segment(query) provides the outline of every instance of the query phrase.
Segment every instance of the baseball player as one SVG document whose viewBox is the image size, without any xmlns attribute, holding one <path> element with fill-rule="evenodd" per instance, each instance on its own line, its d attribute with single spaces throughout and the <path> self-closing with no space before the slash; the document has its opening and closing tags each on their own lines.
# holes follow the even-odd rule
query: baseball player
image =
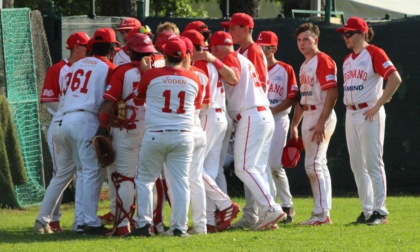
<svg viewBox="0 0 420 252">
<path fill-rule="evenodd" d="M 130 235 L 147 237 L 151 235 L 150 230 L 153 215 L 152 198 L 152 187 L 162 170 L 162 163 L 165 162 L 165 173 L 171 200 L 172 207 L 170 228 L 166 234 L 183 237 L 187 236 L 187 219 L 190 196 L 188 177 L 188 172 L 190 165 L 194 146 L 193 131 L 196 104 L 201 102 L 202 97 L 201 82 L 196 74 L 181 67 L 182 61 L 186 59 L 187 49 L 184 41 L 179 38 L 172 38 L 165 45 L 165 56 L 166 66 L 162 68 L 151 69 L 145 72 L 134 94 L 135 102 L 140 104 L 147 100 L 147 108 L 145 116 L 145 122 L 146 130 L 142 142 L 139 159 L 139 166 L 135 180 L 138 211 L 135 219 L 137 228 L 132 231 Z"/>
<path fill-rule="evenodd" d="M 239 49 L 237 51 L 251 61 L 256 71 L 255 76 L 258 80 L 259 85 L 262 85 L 264 92 L 267 92 L 268 78 L 267 67 L 267 63 L 263 50 L 253 41 L 252 34 L 254 26 L 254 22 L 252 17 L 244 13 L 234 13 L 228 22 L 221 22 L 222 27 L 228 30 L 233 39 L 233 43 L 239 45 Z M 249 227 L 254 225 L 258 220 L 257 201 L 252 196 L 252 194 L 249 189 L 245 187 L 245 192 L 246 204 L 243 209 L 244 213 L 242 219 L 234 224 L 233 227 L 243 227 L 241 226 Z M 265 171 L 267 163 L 257 164 L 264 167 L 259 170 Z M 262 174 L 265 178 L 268 174 Z"/>
<path fill-rule="evenodd" d="M 286 143 L 290 121 L 288 115 L 296 100 L 296 95 L 298 88 L 294 70 L 292 66 L 276 59 L 275 54 L 277 50 L 278 42 L 278 38 L 276 34 L 270 31 L 262 31 L 258 36 L 256 43 L 262 47 L 268 62 L 268 73 L 269 77 L 268 98 L 270 102 L 270 109 L 273 114 L 275 123 L 275 127 L 271 144 L 268 162 L 270 169 L 267 174 L 271 174 L 275 185 L 276 193 L 281 202 L 282 210 L 288 214 L 286 222 L 291 222 L 295 214 L 287 176 L 285 171 L 282 167 L 281 158 L 281 154 Z"/>
<path fill-rule="evenodd" d="M 63 115 L 61 113 L 57 113 L 59 103 L 62 99 L 68 83 L 66 77 L 69 68 L 72 64 L 86 56 L 86 46 L 90 38 L 85 32 L 77 32 L 70 35 L 67 40 L 67 46 L 66 48 L 70 50 L 70 54 L 69 58 L 63 59 L 49 68 L 45 77 L 40 102 L 46 104 L 49 113 L 53 116 L 48 131 L 47 140 L 52 159 L 53 169 L 53 177 L 56 174 L 59 167 L 56 166 L 57 161 L 56 160 L 57 155 L 52 136 L 58 128 Z M 41 206 L 40 215 L 42 216 L 46 215 L 50 218 L 44 222 L 49 222 L 49 225 L 45 225 L 47 223 L 42 223 L 47 228 L 37 229 L 33 231 L 36 233 L 42 233 L 46 231 L 48 234 L 48 227 L 55 232 L 61 232 L 62 230 L 59 220 L 61 216 L 60 208 L 62 197 L 61 195 L 53 211 L 52 216 L 45 211 L 49 211 L 52 209 L 46 209 Z M 80 202 L 79 198 L 76 198 L 75 202 Z M 76 195 L 76 197 L 80 197 L 80 195 Z"/>
<path fill-rule="evenodd" d="M 112 175 L 112 181 L 116 191 L 116 209 L 112 212 L 116 212 L 113 234 L 118 236 L 122 236 L 130 233 L 130 222 L 134 213 L 134 197 L 135 193 L 134 178 L 137 166 L 141 140 L 144 133 L 144 122 L 145 106 L 135 106 L 133 100 L 133 90 L 140 81 L 142 69 L 140 63 L 143 57 L 149 57 L 156 52 L 149 37 L 146 34 L 136 33 L 127 41 L 128 53 L 132 62 L 119 66 L 113 73 L 111 79 L 103 96 L 104 100 L 101 105 L 99 114 L 100 122 L 100 127 L 107 129 L 109 125 L 108 120 L 109 113 L 113 113 L 114 105 L 122 100 L 125 104 L 126 110 L 125 120 L 119 127 L 113 126 L 111 131 L 112 141 L 116 154 L 115 165 L 115 171 Z"/>
<path fill-rule="evenodd" d="M 278 222 L 287 218 L 287 214 L 282 211 L 280 205 L 276 204 L 273 198 L 270 194 L 269 187 L 265 175 L 266 173 L 265 168 L 262 164 L 267 163 L 268 159 L 269 146 L 274 128 L 274 122 L 273 117 L 269 109 L 269 103 L 261 84 L 256 76 L 256 72 L 252 63 L 245 57 L 238 53 L 233 51 L 233 40 L 231 34 L 221 31 L 213 34 L 210 40 L 210 50 L 217 59 L 213 62 L 216 68 L 220 68 L 224 64 L 233 69 L 237 77 L 237 81 L 226 80 L 225 85 L 227 104 L 227 110 L 231 118 L 235 119 L 235 132 L 234 153 L 235 173 L 243 182 L 258 202 L 263 214 L 259 220 L 252 228 L 256 230 L 261 230 L 266 228 L 270 228 Z"/>
<path fill-rule="evenodd" d="M 336 30 L 342 34 L 347 47 L 353 51 L 345 59 L 343 64 L 344 86 L 344 103 L 347 109 L 346 116 L 346 136 L 351 166 L 358 189 L 359 198 L 362 204 L 362 212 L 356 220 L 356 223 L 366 223 L 370 225 L 386 224 L 388 212 L 386 205 L 386 179 L 383 158 L 383 150 L 386 112 L 383 105 L 390 100 L 401 82 L 401 78 L 397 70 L 383 50 L 369 43 L 373 36 L 373 31 L 361 17 L 350 17 L 344 26 Z M 384 92 L 382 89 L 383 79 L 387 80 Z"/>
<path fill-rule="evenodd" d="M 129 17 L 122 20 L 121 21 L 118 26 L 119 27 L 114 30 L 119 31 L 119 32 L 123 38 L 124 42 L 127 42 L 129 38 L 128 39 L 128 34 L 131 30 L 135 28 L 139 29 L 142 27 L 141 22 L 134 18 Z M 113 57 L 113 63 L 117 66 L 130 62 L 131 62 L 130 58 L 131 57 L 127 54 L 128 50 L 127 46 L 123 46 L 120 50 L 117 51 Z"/>
<path fill-rule="evenodd" d="M 178 36 L 180 35 L 180 31 L 176 24 L 171 22 L 165 21 L 167 22 L 161 23 L 157 26 L 156 35 L 157 33 L 157 37 L 158 36 L 163 33 L 165 32 L 169 32 Z"/>
<path fill-rule="evenodd" d="M 211 36 L 211 31 L 205 23 L 201 21 L 193 21 L 189 23 L 188 23 L 184 29 L 184 31 L 195 30 L 199 32 L 203 35 L 204 39 L 204 43 L 203 50 L 208 51 L 208 43 Z"/>
<path fill-rule="evenodd" d="M 103 181 L 106 174 L 105 169 L 100 169 L 92 146 L 89 142 L 97 130 L 99 125 L 99 109 L 106 86 L 109 81 L 111 73 L 116 66 L 108 60 L 114 53 L 115 43 L 117 43 L 115 33 L 111 28 L 101 28 L 96 30 L 93 37 L 92 56 L 79 61 L 72 65 L 68 74 L 70 81 L 60 110 L 64 113 L 62 123 L 57 134 L 54 135 L 54 141 L 61 150 L 57 164 L 66 164 L 70 162 L 76 162 L 77 168 L 77 178 L 83 179 L 80 188 L 82 195 L 82 205 L 83 219 L 77 219 L 78 230 L 82 226 L 84 234 L 92 235 L 105 234 L 108 230 L 102 226 L 100 220 L 96 215 L 98 205 L 100 190 Z"/>
<path fill-rule="evenodd" d="M 301 128 L 302 132 L 302 138 L 305 150 L 305 169 L 309 179 L 312 191 L 314 201 L 314 205 L 311 217 L 306 221 L 298 223 L 301 225 L 314 225 L 331 224 L 330 214 L 332 194 L 331 189 L 331 180 L 326 157 L 329 142 L 334 131 L 337 121 L 335 113 L 333 109 L 337 100 L 336 66 L 335 62 L 327 55 L 318 49 L 318 45 L 320 32 L 318 26 L 308 23 L 303 23 L 296 29 L 295 34 L 298 48 L 305 58 L 305 60 L 300 69 L 299 76 L 301 100 L 295 106 L 294 114 L 291 127 L 291 138 L 298 139 L 298 126 L 303 116 L 303 120 Z"/>
<path fill-rule="evenodd" d="M 194 62 L 194 66 L 202 70 L 208 76 L 209 82 L 206 89 L 206 97 L 208 97 L 208 108 L 201 110 L 200 115 L 201 126 L 205 133 L 207 142 L 203 156 L 203 163 L 204 169 L 202 174 L 206 191 L 207 207 L 207 232 L 213 233 L 217 231 L 223 231 L 229 227 L 232 221 L 240 210 L 239 206 L 230 200 L 229 196 L 224 193 L 215 182 L 218 173 L 223 139 L 225 135 L 227 124 L 225 112 L 225 96 L 221 78 L 219 78 L 218 70 L 213 64 L 203 60 L 195 60 L 193 56 Z M 204 42 L 204 36 L 199 32 L 195 30 L 187 30 L 181 35 L 190 38 L 194 46 L 194 56 L 203 52 Z M 216 227 L 216 209 L 221 223 Z M 235 73 L 231 69 L 230 75 L 235 78 Z"/>
</svg>

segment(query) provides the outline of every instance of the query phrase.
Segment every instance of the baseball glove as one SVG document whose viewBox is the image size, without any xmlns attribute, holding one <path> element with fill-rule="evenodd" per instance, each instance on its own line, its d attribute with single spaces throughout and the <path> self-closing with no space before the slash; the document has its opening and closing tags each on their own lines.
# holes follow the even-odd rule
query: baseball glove
<svg viewBox="0 0 420 252">
<path fill-rule="evenodd" d="M 102 135 L 97 135 L 93 137 L 91 141 L 100 167 L 105 168 L 113 164 L 115 160 L 115 150 L 111 142 L 110 138 Z"/>
<path fill-rule="evenodd" d="M 297 165 L 300 159 L 300 155 L 303 150 L 304 150 L 303 142 L 301 138 L 296 139 L 298 140 L 292 139 L 290 139 L 285 146 L 283 150 L 282 157 L 282 164 L 283 168 L 295 168 Z"/>
<path fill-rule="evenodd" d="M 112 127 L 119 128 L 123 128 L 125 123 L 126 123 L 126 113 L 127 107 L 124 101 L 122 100 L 121 100 L 114 104 L 113 110 L 109 115 L 109 125 Z"/>
</svg>

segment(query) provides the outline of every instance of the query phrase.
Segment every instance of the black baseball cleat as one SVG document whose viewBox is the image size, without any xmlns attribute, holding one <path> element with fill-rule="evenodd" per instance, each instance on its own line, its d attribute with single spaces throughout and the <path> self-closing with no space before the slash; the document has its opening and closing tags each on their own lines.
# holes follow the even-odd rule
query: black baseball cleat
<svg viewBox="0 0 420 252">
<path fill-rule="evenodd" d="M 370 225 L 374 225 L 387 224 L 388 222 L 387 215 L 381 215 L 379 212 L 375 211 L 374 211 L 370 218 L 366 221 L 367 225 L 372 226 Z"/>
<path fill-rule="evenodd" d="M 295 212 L 293 206 L 289 207 L 282 207 L 282 210 L 287 214 L 287 218 L 286 219 L 281 222 L 283 223 L 289 223 L 293 222 L 293 219 L 295 215 Z"/>
<path fill-rule="evenodd" d="M 125 235 L 125 237 L 130 237 L 134 236 L 143 237 L 150 237 L 152 234 L 150 230 L 151 224 L 146 224 L 144 227 L 138 228 L 133 229 L 130 234 Z"/>
<path fill-rule="evenodd" d="M 174 229 L 173 232 L 173 236 L 179 237 L 183 237 L 183 238 L 191 236 L 187 233 L 183 233 L 181 230 L 177 229 Z"/>
<path fill-rule="evenodd" d="M 355 222 L 353 223 L 356 224 L 365 224 L 367 223 L 366 220 L 367 222 L 364 212 L 360 212 L 362 213 L 357 217 Z"/>
<path fill-rule="evenodd" d="M 84 228 L 83 234 L 88 235 L 106 235 L 109 231 L 108 229 L 103 226 L 96 227 L 88 226 L 86 225 Z"/>
<path fill-rule="evenodd" d="M 77 225 L 77 227 L 75 231 L 77 234 L 83 234 L 84 233 L 85 225 Z"/>
</svg>

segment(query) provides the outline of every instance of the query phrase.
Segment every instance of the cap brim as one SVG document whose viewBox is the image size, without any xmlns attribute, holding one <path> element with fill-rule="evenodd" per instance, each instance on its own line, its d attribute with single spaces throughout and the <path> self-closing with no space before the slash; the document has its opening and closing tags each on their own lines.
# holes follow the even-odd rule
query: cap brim
<svg viewBox="0 0 420 252">
<path fill-rule="evenodd" d="M 133 48 L 134 51 L 140 53 L 157 53 L 157 51 L 154 47 L 150 45 L 151 46 L 142 46 L 137 48 Z"/>
<path fill-rule="evenodd" d="M 336 29 L 336 32 L 342 33 L 348 31 L 357 31 L 357 29 L 348 28 L 344 27 Z"/>
<path fill-rule="evenodd" d="M 262 43 L 264 42 L 260 43 L 262 42 L 256 42 L 258 45 L 263 46 L 274 46 L 274 45 L 267 43 Z"/>
<path fill-rule="evenodd" d="M 230 21 L 225 21 L 227 22 L 222 22 L 219 24 L 223 27 L 221 28 L 229 28 L 229 26 L 233 25 L 237 25 L 235 24 Z"/>
<path fill-rule="evenodd" d="M 136 26 L 128 26 L 126 27 L 117 28 L 115 29 L 116 31 L 123 30 L 130 30 L 138 27 Z M 138 28 L 140 28 L 139 26 Z"/>
</svg>

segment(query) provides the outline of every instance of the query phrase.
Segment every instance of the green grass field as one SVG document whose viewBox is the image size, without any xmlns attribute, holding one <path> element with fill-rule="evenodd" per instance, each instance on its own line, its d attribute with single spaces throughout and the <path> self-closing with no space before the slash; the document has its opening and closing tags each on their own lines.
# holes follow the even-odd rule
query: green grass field
<svg viewBox="0 0 420 252">
<path fill-rule="evenodd" d="M 351 224 L 360 213 L 360 205 L 357 198 L 333 198 L 333 207 L 331 214 L 333 225 L 309 227 L 301 227 L 296 225 L 297 222 L 305 220 L 309 217 L 312 205 L 312 198 L 296 197 L 294 201 L 296 213 L 295 220 L 293 224 L 279 225 L 281 229 L 257 232 L 248 230 L 231 230 L 221 233 L 193 236 L 186 238 L 156 236 L 149 238 L 128 238 L 114 237 L 110 238 L 79 235 L 69 231 L 73 220 L 73 204 L 67 204 L 63 206 L 62 225 L 66 232 L 48 235 L 33 235 L 32 230 L 39 207 L 32 207 L 25 210 L 0 210 L 0 251 L 358 251 L 420 251 L 420 197 L 388 197 L 387 205 L 390 212 L 389 219 L 389 224 L 377 226 L 355 225 Z M 108 201 L 102 201 L 100 205 L 99 214 L 107 213 Z M 243 207 L 244 199 L 234 199 Z M 166 214 L 169 217 L 169 209 L 165 208 Z M 166 217 L 166 225 L 169 219 Z"/>
</svg>

